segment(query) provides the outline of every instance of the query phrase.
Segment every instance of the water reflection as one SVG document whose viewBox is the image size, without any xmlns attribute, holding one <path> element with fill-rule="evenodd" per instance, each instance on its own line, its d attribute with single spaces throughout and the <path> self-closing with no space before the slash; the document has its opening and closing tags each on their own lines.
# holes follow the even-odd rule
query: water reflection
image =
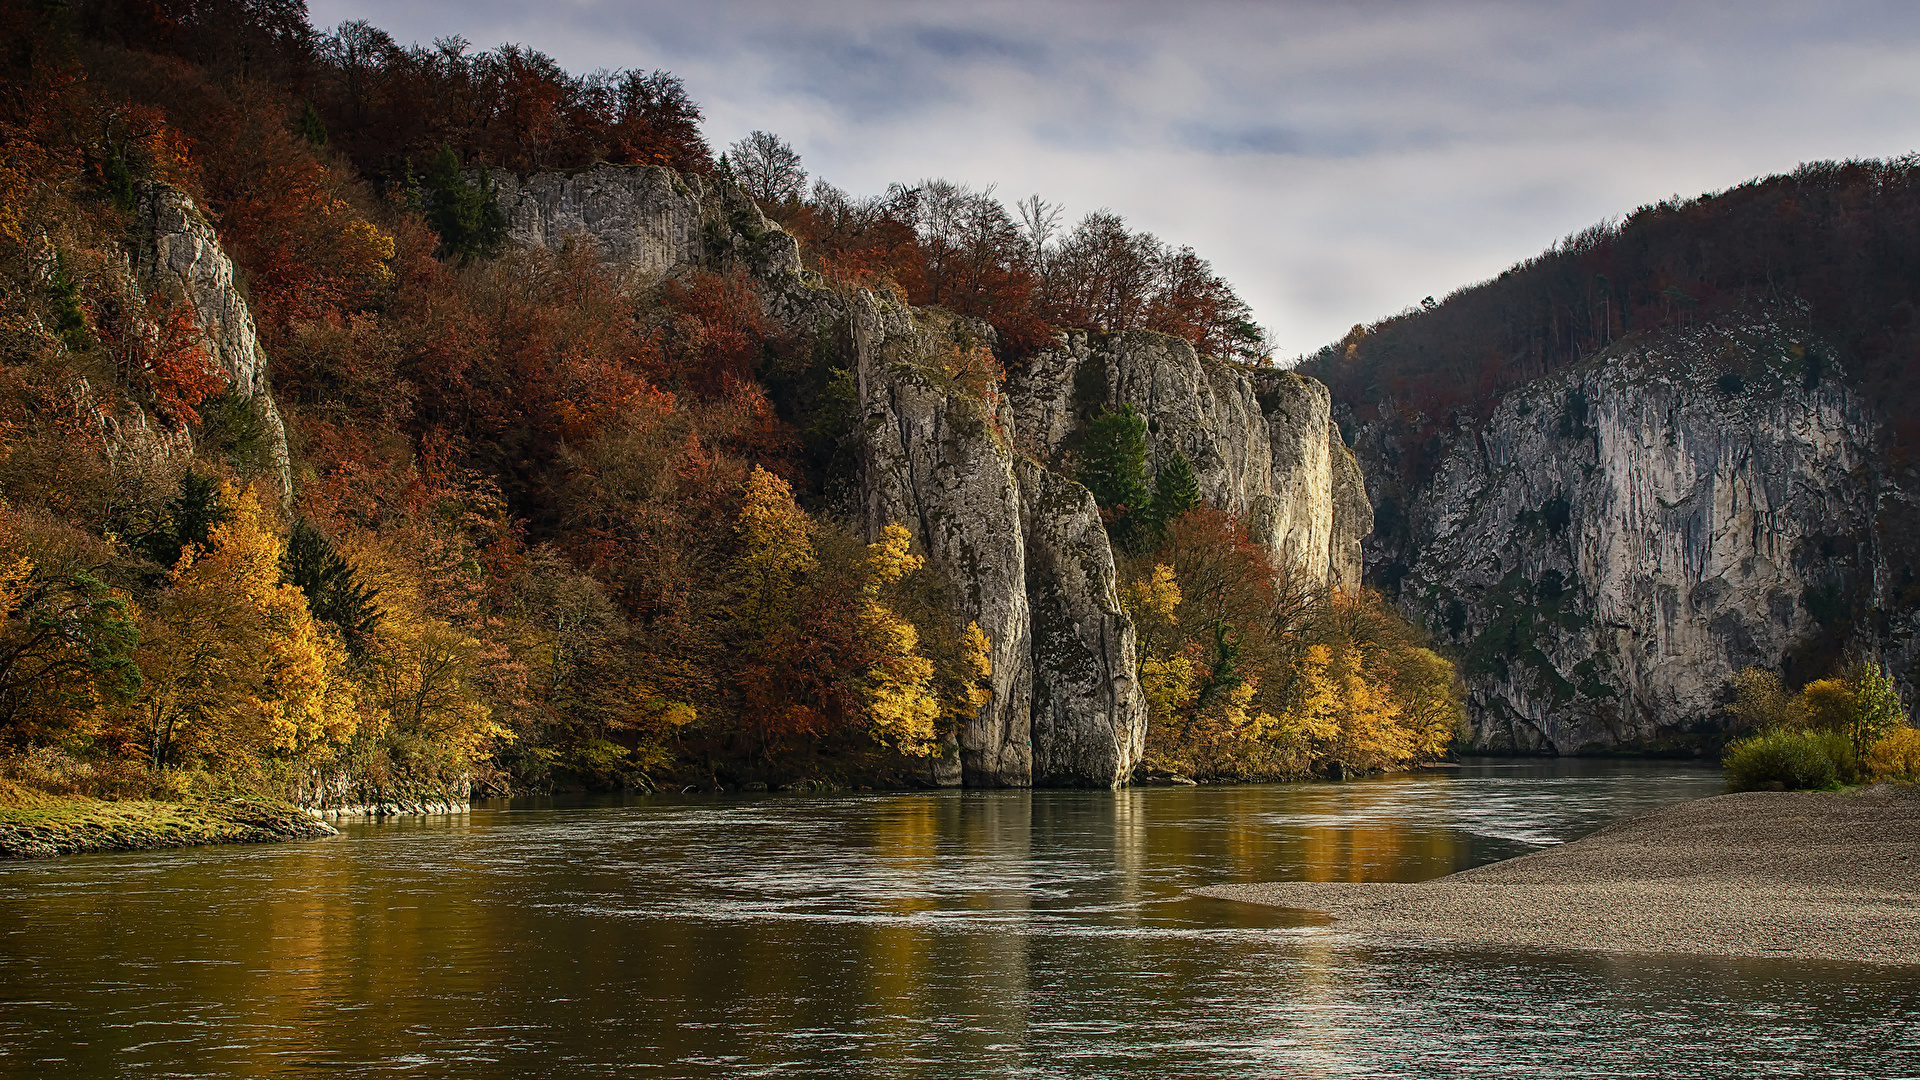
<svg viewBox="0 0 1920 1080">
<path fill-rule="evenodd" d="M 1754 1075 L 1920 1073 L 1904 1027 L 1920 1006 L 1911 972 L 1359 946 L 1311 916 L 1185 896 L 1195 884 L 1285 878 L 1338 881 L 1419 880 L 1577 836 L 1610 819 L 1718 789 L 1714 775 L 1659 764 L 1476 765 L 1447 772 L 1283 787 L 653 799 L 503 804 L 462 816 L 362 826 L 323 843 L 66 859 L 0 869 L 0 1075 L 325 1075 L 594 1076 L 644 1067 L 661 1075 L 1030 1076 L 1719 1075 L 1730 1058 Z"/>
</svg>

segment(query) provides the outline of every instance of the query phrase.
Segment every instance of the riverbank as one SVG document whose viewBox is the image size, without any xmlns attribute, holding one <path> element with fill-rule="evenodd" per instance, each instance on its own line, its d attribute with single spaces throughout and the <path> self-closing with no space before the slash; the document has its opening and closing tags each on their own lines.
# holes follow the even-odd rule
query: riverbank
<svg viewBox="0 0 1920 1080">
<path fill-rule="evenodd" d="M 1468 944 L 1718 956 L 1841 960 L 1920 965 L 1920 788 L 1880 786 L 1851 792 L 1738 793 L 1693 801 L 1608 826 L 1582 840 L 1416 884 L 1289 882 L 1218 886 L 1195 890 L 1199 895 L 1329 913 L 1340 930 L 1371 938 L 1439 938 Z"/>
<path fill-rule="evenodd" d="M 290 804 L 238 798 L 203 798 L 180 802 L 139 800 L 107 801 L 75 796 L 61 797 L 16 791 L 0 807 L 0 858 L 37 858 L 74 853 L 127 851 L 212 844 L 273 842 L 335 835 L 338 830 Z"/>
</svg>

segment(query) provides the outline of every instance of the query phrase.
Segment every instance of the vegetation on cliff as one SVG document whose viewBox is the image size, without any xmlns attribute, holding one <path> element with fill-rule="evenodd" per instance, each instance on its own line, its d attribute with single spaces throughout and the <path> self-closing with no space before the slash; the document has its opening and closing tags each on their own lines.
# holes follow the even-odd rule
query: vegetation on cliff
<svg viewBox="0 0 1920 1080">
<path fill-rule="evenodd" d="M 360 22 L 316 34 L 298 3 L 75 4 L 9 5 L 0 16 L 7 77 L 0 117 L 0 746 L 66 755 L 76 776 L 116 776 L 130 762 L 185 792 L 260 791 L 334 804 L 406 791 L 834 780 L 901 784 L 984 692 L 988 648 L 898 529 L 862 545 L 826 508 L 854 418 L 843 343 L 787 333 L 768 318 L 759 283 L 740 273 L 688 267 L 663 280 L 635 280 L 577 247 L 551 252 L 506 249 L 486 170 L 572 169 L 603 162 L 714 172 L 693 105 L 672 75 L 632 71 L 573 76 L 532 50 L 402 47 Z M 1242 304 L 1204 262 L 1099 214 L 1057 237 L 1058 210 L 1031 200 L 1022 226 L 990 195 L 934 181 L 860 201 L 823 185 L 767 207 L 796 232 L 827 283 L 887 290 L 994 326 L 999 357 L 957 320 L 943 371 L 976 396 L 1060 325 L 1162 328 L 1225 355 L 1258 358 L 1260 337 Z M 141 225 L 138 193 L 154 182 L 188 191 L 218 229 L 267 355 L 292 454 L 292 491 L 281 491 L 259 412 L 227 388 L 182 305 L 143 293 L 127 259 Z M 1196 500 L 1186 489 L 1150 506 L 1155 537 Z"/>
</svg>

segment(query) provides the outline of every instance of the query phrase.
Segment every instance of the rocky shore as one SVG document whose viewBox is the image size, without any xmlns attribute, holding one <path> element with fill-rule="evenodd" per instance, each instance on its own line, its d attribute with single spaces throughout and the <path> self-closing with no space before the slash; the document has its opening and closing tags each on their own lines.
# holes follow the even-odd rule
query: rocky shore
<svg viewBox="0 0 1920 1080">
<path fill-rule="evenodd" d="M 236 798 L 195 800 L 187 802 L 117 801 L 72 798 L 48 799 L 28 807 L 0 807 L 0 858 L 36 858 L 75 853 L 125 851 L 213 844 L 275 842 L 335 835 L 338 830 L 290 804 Z"/>
<path fill-rule="evenodd" d="M 1584 839 L 1419 884 L 1282 882 L 1202 888 L 1200 895 L 1330 913 L 1338 930 L 1366 938 L 1438 938 L 1467 944 L 1603 951 L 1920 964 L 1920 788 L 1883 786 L 1851 792 L 1741 793 L 1688 802 L 1607 827 Z"/>
</svg>

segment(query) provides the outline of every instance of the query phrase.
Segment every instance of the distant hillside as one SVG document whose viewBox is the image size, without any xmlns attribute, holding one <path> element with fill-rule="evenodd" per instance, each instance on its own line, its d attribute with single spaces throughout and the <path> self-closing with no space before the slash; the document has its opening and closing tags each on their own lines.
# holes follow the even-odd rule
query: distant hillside
<svg viewBox="0 0 1920 1080">
<path fill-rule="evenodd" d="M 1907 401 L 1920 384 L 1920 320 L 1920 156 L 1886 161 L 1821 162 L 1696 199 L 1665 201 L 1567 238 L 1540 256 L 1428 306 L 1384 319 L 1311 356 L 1298 370 L 1327 382 L 1360 421 L 1387 425 L 1399 475 L 1416 482 L 1435 465 L 1440 435 L 1464 421 L 1484 420 L 1509 391 L 1591 357 L 1606 345 L 1632 334 L 1698 324 L 1753 302 L 1804 301 L 1814 331 L 1839 353 L 1810 360 L 1809 378 L 1817 380 L 1822 359 L 1836 359 L 1872 403 Z M 1920 445 L 1920 413 L 1894 408 L 1884 417 L 1898 447 Z"/>
<path fill-rule="evenodd" d="M 1310 358 L 1299 369 L 1330 384 L 1367 477 L 1376 530 L 1366 543 L 1366 580 L 1459 651 L 1466 668 L 1477 746 L 1487 750 L 1711 752 L 1736 724 L 1725 711 L 1735 673 L 1752 666 L 1778 671 L 1792 686 L 1827 677 L 1856 659 L 1892 670 L 1912 697 L 1920 670 L 1920 474 L 1914 470 L 1920 415 L 1911 405 L 1920 386 L 1920 157 L 1814 165 L 1693 200 L 1664 202 L 1574 236 L 1491 280 L 1362 328 Z"/>
</svg>

